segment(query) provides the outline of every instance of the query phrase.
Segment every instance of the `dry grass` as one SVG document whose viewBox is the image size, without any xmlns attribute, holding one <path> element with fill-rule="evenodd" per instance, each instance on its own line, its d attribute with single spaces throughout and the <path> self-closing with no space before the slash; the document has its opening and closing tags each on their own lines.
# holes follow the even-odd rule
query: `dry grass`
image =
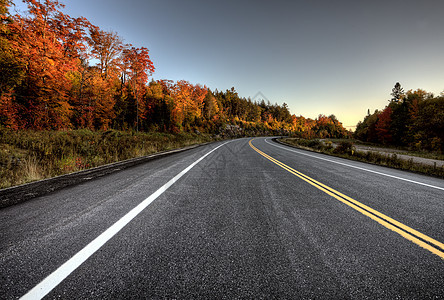
<svg viewBox="0 0 444 300">
<path fill-rule="evenodd" d="M 35 157 L 28 157 L 24 160 L 23 165 L 23 172 L 21 176 L 19 176 L 23 178 L 24 182 L 27 182 L 39 180 L 44 178 L 44 176 L 42 172 L 42 169 L 37 160 Z"/>
<path fill-rule="evenodd" d="M 184 133 L 179 134 L 157 133 L 142 133 L 113 131 L 95 132 L 87 130 L 63 131 L 13 131 L 0 128 L 0 189 L 24 183 L 73 172 L 131 158 L 144 156 L 161 151 L 183 147 L 189 145 L 212 141 L 211 135 Z"/>
</svg>

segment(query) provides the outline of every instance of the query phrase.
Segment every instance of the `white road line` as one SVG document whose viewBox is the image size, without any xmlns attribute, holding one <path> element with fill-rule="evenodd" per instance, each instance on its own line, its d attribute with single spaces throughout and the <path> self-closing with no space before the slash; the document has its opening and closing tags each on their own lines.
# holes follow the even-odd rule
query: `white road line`
<svg viewBox="0 0 444 300">
<path fill-rule="evenodd" d="M 33 288 L 20 299 L 41 299 L 59 284 L 108 241 L 114 236 L 151 203 L 162 194 L 192 168 L 210 154 L 230 141 L 218 146 L 201 157 L 165 184 L 125 215 L 86 246 L 61 266 Z"/>
<path fill-rule="evenodd" d="M 265 139 L 265 142 L 270 145 L 289 151 L 303 155 L 330 162 L 349 167 L 365 171 L 384 176 L 404 181 L 436 189 L 443 190 L 444 192 L 444 188 L 412 180 L 392 175 L 387 174 L 356 166 L 344 163 L 329 159 L 317 156 L 302 152 L 302 151 L 295 150 L 289 147 L 280 146 L 273 143 L 268 142 L 268 139 Z"/>
</svg>

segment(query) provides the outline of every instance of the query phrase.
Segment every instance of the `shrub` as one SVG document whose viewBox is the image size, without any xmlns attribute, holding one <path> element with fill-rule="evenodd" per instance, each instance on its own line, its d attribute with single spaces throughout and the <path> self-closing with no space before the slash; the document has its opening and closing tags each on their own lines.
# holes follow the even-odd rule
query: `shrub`
<svg viewBox="0 0 444 300">
<path fill-rule="evenodd" d="M 355 151 L 354 144 L 348 141 L 343 141 L 335 148 L 334 153 L 337 154 L 346 154 L 353 155 Z"/>
</svg>

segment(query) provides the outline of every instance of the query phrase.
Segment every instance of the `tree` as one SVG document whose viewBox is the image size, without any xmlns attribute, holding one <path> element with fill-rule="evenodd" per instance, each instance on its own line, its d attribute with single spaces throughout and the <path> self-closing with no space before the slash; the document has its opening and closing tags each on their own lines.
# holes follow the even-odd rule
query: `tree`
<svg viewBox="0 0 444 300">
<path fill-rule="evenodd" d="M 250 122 L 254 122 L 256 123 L 260 121 L 261 117 L 261 107 L 255 103 L 251 102 L 251 100 L 249 100 L 249 107 L 246 120 Z M 291 120 L 290 123 L 292 120 L 291 118 Z"/>
<path fill-rule="evenodd" d="M 211 120 L 219 111 L 219 106 L 216 99 L 211 91 L 208 90 L 208 91 L 204 99 L 203 114 L 203 115 L 207 120 Z"/>
<path fill-rule="evenodd" d="M 191 125 L 196 119 L 201 117 L 202 111 L 204 105 L 203 101 L 207 93 L 207 87 L 199 85 L 194 85 L 184 80 L 179 80 L 174 86 L 172 92 L 172 96 L 175 101 L 175 105 L 173 111 L 172 110 L 174 122 L 178 125 L 185 127 L 185 125 Z"/>
<path fill-rule="evenodd" d="M 392 110 L 390 106 L 387 106 L 382 112 L 379 116 L 379 118 L 376 124 L 376 131 L 378 135 L 379 142 L 383 143 L 384 144 L 389 144 L 392 140 L 392 136 L 390 133 L 390 129 L 392 113 Z"/>
<path fill-rule="evenodd" d="M 420 148 L 424 148 L 429 150 L 440 151 L 444 154 L 444 97 L 437 97 L 439 98 L 428 99 L 420 103 L 417 116 L 414 121 L 415 143 Z"/>
<path fill-rule="evenodd" d="M 99 60 L 97 64 L 104 79 L 108 79 L 109 75 L 115 75 L 118 73 L 119 67 L 121 63 L 120 56 L 124 48 L 122 38 L 118 36 L 116 32 L 108 32 L 101 30 L 96 26 L 91 25 L 89 30 L 90 32 L 90 37 L 88 38 L 88 42 L 92 49 L 92 56 Z"/>
<path fill-rule="evenodd" d="M 376 143 L 378 142 L 378 137 L 376 131 L 376 124 L 378 121 L 378 117 L 381 113 L 377 110 L 372 114 L 371 115 L 369 110 L 367 115 L 362 122 L 358 122 L 356 129 L 354 133 L 354 137 L 359 140 L 364 141 Z"/>
<path fill-rule="evenodd" d="M 87 42 L 91 49 L 91 55 L 98 60 L 93 72 L 92 73 L 93 77 L 91 80 L 93 93 L 92 106 L 94 125 L 96 128 L 107 129 L 111 126 L 112 121 L 116 116 L 115 105 L 117 100 L 116 96 L 119 85 L 121 82 L 120 76 L 122 72 L 122 53 L 125 47 L 121 38 L 114 32 L 108 32 L 102 30 L 96 26 L 92 25 L 89 28 L 89 35 Z"/>
<path fill-rule="evenodd" d="M 24 0 L 28 5 L 29 14 L 25 17 L 15 16 L 14 21 L 10 26 L 12 36 L 10 44 L 16 56 L 24 66 L 24 79 L 16 89 L 17 95 L 16 99 L 23 121 L 21 126 L 38 129 L 57 129 L 69 127 L 72 108 L 68 101 L 68 92 L 72 86 L 67 74 L 76 70 L 77 66 L 77 61 L 65 55 L 65 49 L 61 42 L 63 38 L 60 32 L 68 32 L 57 28 L 57 18 L 64 17 L 67 23 L 70 17 L 63 14 L 58 10 L 64 6 L 56 0 L 47 0 L 43 3 L 32 0 Z"/>
<path fill-rule="evenodd" d="M 404 106 L 403 116 L 405 120 L 404 121 L 404 132 L 402 132 L 402 141 L 407 145 L 413 145 L 415 138 L 415 132 L 414 127 L 415 121 L 419 113 L 420 105 L 425 100 L 433 98 L 433 94 L 427 92 L 421 89 L 414 90 L 416 91 L 411 90 L 407 91 L 406 95 L 403 102 Z"/>
<path fill-rule="evenodd" d="M 10 27 L 13 22 L 13 20 L 9 13 L 10 0 L 0 0 L 0 124 L 14 129 L 18 129 L 18 112 L 13 93 L 13 89 L 22 82 L 24 75 L 24 67 L 22 63 L 18 58 L 14 50 L 11 46 L 9 41 L 12 35 Z"/>
<path fill-rule="evenodd" d="M 152 130 L 157 130 L 166 131 L 170 129 L 171 111 L 171 107 L 169 104 L 170 100 L 169 91 L 166 86 L 162 85 L 161 81 L 157 81 L 151 80 L 149 84 L 146 88 L 145 99 L 144 101 L 149 104 L 149 108 L 147 111 L 147 115 L 146 119 L 147 129 Z"/>
<path fill-rule="evenodd" d="M 93 96 L 91 100 L 92 106 L 92 118 L 94 123 L 94 127 L 100 129 L 105 130 L 109 129 L 112 121 L 116 117 L 115 111 L 115 107 L 116 100 L 114 96 L 117 84 L 115 80 L 106 79 L 102 76 L 103 74 L 98 69 L 94 69 L 97 71 L 93 72 L 93 76 L 91 80 L 91 87 Z"/>
<path fill-rule="evenodd" d="M 139 127 L 139 115 L 142 119 L 146 119 L 147 113 L 150 109 L 150 103 L 145 101 L 139 105 L 141 100 L 147 100 L 143 97 L 146 91 L 145 87 L 148 80 L 148 76 L 152 74 L 155 70 L 153 62 L 150 59 L 148 49 L 144 47 L 138 48 L 131 47 L 131 48 L 123 50 L 123 73 L 128 75 L 132 83 L 131 90 L 135 99 L 136 105 L 136 116 L 135 125 L 137 132 Z"/>
<path fill-rule="evenodd" d="M 404 97 L 405 95 L 404 91 L 399 82 L 397 82 L 392 90 L 391 96 L 392 96 L 391 100 L 390 101 L 395 103 L 399 103 Z"/>
<path fill-rule="evenodd" d="M 90 67 L 85 59 L 81 59 L 78 71 L 70 73 L 69 77 L 71 81 L 72 87 L 70 93 L 70 103 L 73 107 L 73 114 L 71 120 L 72 123 L 75 128 L 85 128 L 94 129 L 93 114 L 95 97 L 93 83 L 95 80 L 95 76 L 100 76 L 100 75 L 95 67 Z"/>
<path fill-rule="evenodd" d="M 0 96 L 4 93 L 8 93 L 22 81 L 24 76 L 24 67 L 21 61 L 17 57 L 16 53 L 10 44 L 9 40 L 12 36 L 10 29 L 10 25 L 14 22 L 9 13 L 8 7 L 10 6 L 10 0 L 0 0 Z"/>
</svg>

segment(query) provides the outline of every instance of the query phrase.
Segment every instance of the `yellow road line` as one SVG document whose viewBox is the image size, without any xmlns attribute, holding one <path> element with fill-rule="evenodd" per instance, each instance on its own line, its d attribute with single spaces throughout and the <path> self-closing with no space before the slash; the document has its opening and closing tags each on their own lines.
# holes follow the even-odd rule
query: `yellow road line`
<svg viewBox="0 0 444 300">
<path fill-rule="evenodd" d="M 352 208 L 358 211 L 374 220 L 389 229 L 399 234 L 405 238 L 439 256 L 444 260 L 444 251 L 436 248 L 444 249 L 444 244 L 401 223 L 353 199 L 339 192 L 292 168 L 279 161 L 258 149 L 252 143 L 250 139 L 249 144 L 251 148 L 264 157 L 301 179 Z"/>
</svg>

